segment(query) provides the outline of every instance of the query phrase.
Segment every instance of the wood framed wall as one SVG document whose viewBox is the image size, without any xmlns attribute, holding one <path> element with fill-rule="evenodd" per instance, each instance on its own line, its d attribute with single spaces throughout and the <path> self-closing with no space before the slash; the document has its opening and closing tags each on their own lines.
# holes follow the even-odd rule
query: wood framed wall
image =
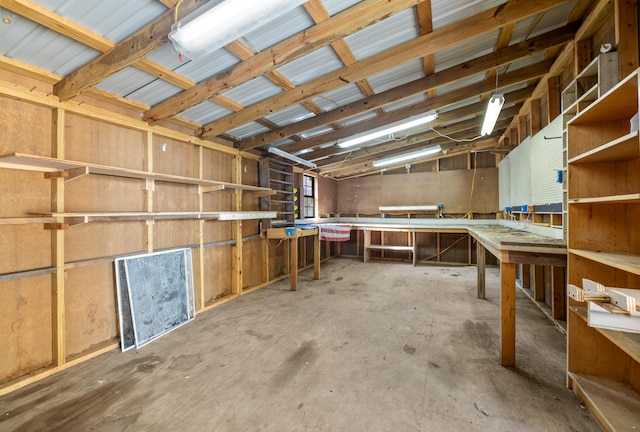
<svg viewBox="0 0 640 432">
<path fill-rule="evenodd" d="M 0 193 L 4 199 L 0 211 L 0 326 L 8 330 L 0 335 L 4 353 L 0 358 L 0 395 L 107 351 L 118 347 L 117 303 L 113 262 L 115 257 L 179 247 L 191 248 L 197 311 L 201 312 L 284 277 L 285 250 L 281 246 L 268 251 L 269 262 L 262 265 L 267 256 L 257 220 L 229 221 L 188 219 L 170 220 L 113 220 L 66 226 L 66 221 L 34 218 L 33 214 L 60 211 L 151 211 L 158 212 L 247 211 L 259 209 L 258 200 L 252 193 L 239 190 L 205 191 L 202 186 L 165 181 L 97 175 L 84 175 L 73 179 L 47 178 L 40 172 L 2 167 L 0 171 Z M 63 103 L 51 97 L 51 84 L 0 70 L 0 115 L 4 130 L 0 137 L 0 155 L 21 153 L 158 173 L 250 185 L 258 185 L 258 156 L 223 145 L 201 140 L 171 128 L 150 125 L 141 121 L 138 113 L 83 97 Z"/>
</svg>

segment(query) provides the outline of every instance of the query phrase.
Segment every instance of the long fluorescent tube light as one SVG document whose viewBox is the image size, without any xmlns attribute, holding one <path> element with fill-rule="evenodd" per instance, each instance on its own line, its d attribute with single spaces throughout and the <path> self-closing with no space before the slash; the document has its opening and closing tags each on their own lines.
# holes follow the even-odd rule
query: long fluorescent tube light
<svg viewBox="0 0 640 432">
<path fill-rule="evenodd" d="M 313 169 L 317 168 L 316 164 L 284 151 L 275 147 L 269 147 L 267 152 L 277 155 Z"/>
<path fill-rule="evenodd" d="M 435 146 L 429 148 L 392 157 L 376 160 L 371 164 L 375 167 L 381 167 L 386 166 L 405 161 L 415 159 L 437 153 L 441 151 L 441 146 Z"/>
<path fill-rule="evenodd" d="M 503 94 L 494 94 L 490 99 L 487 108 L 481 132 L 481 136 L 489 135 L 492 133 L 505 100 Z"/>
<path fill-rule="evenodd" d="M 169 38 L 178 52 L 190 59 L 196 59 L 204 56 L 247 34 L 263 25 L 303 4 L 307 0 L 211 0 L 174 24 L 169 34 Z"/>
<path fill-rule="evenodd" d="M 350 147 L 359 144 L 382 137 L 390 135 L 396 132 L 412 128 L 435 120 L 438 116 L 435 111 L 429 111 L 426 116 L 413 117 L 408 121 L 404 121 L 401 123 L 390 127 L 388 126 L 382 129 L 373 131 L 365 134 L 365 135 L 349 139 L 343 142 L 338 142 L 338 146 L 344 148 Z"/>
</svg>

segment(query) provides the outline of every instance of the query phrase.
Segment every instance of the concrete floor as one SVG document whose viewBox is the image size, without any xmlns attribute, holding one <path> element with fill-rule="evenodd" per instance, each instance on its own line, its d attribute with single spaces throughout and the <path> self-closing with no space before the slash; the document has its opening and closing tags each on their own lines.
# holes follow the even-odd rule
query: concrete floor
<svg viewBox="0 0 640 432">
<path fill-rule="evenodd" d="M 499 270 L 487 269 L 487 300 L 476 300 L 476 267 L 414 267 L 405 263 L 363 263 L 357 260 L 338 258 L 323 264 L 320 281 L 312 281 L 312 270 L 301 273 L 297 292 L 288 291 L 288 279 L 206 312 L 190 323 L 137 351 L 122 352 L 114 351 L 0 398 L 0 430 L 7 431 L 404 431 L 595 431 L 599 429 L 574 394 L 565 388 L 565 339 L 521 292 L 517 299 L 517 368 L 509 369 L 499 366 Z"/>
</svg>

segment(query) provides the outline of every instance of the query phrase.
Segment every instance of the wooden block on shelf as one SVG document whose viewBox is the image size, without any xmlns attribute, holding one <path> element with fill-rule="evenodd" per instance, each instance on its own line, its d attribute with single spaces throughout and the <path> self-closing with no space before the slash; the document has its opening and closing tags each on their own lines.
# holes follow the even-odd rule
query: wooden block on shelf
<svg viewBox="0 0 640 432">
<path fill-rule="evenodd" d="M 640 290 L 629 289 L 621 288 L 611 288 L 607 287 L 606 290 L 610 297 L 612 303 L 628 312 L 633 312 L 637 311 L 637 306 L 640 302 Z"/>
<path fill-rule="evenodd" d="M 588 305 L 587 321 L 589 326 L 598 328 L 628 332 L 640 333 L 640 316 L 636 315 L 632 316 L 625 314 L 615 313 L 611 313 L 600 304 L 593 302 L 589 302 Z"/>
</svg>

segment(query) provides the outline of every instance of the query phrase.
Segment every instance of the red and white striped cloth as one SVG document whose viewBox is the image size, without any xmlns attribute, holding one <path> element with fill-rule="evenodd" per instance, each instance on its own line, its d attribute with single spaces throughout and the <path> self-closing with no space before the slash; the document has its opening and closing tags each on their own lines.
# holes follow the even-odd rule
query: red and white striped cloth
<svg viewBox="0 0 640 432">
<path fill-rule="evenodd" d="M 331 241 L 346 241 L 350 240 L 350 236 L 351 226 L 348 224 L 319 224 L 319 236 L 320 240 Z"/>
</svg>

